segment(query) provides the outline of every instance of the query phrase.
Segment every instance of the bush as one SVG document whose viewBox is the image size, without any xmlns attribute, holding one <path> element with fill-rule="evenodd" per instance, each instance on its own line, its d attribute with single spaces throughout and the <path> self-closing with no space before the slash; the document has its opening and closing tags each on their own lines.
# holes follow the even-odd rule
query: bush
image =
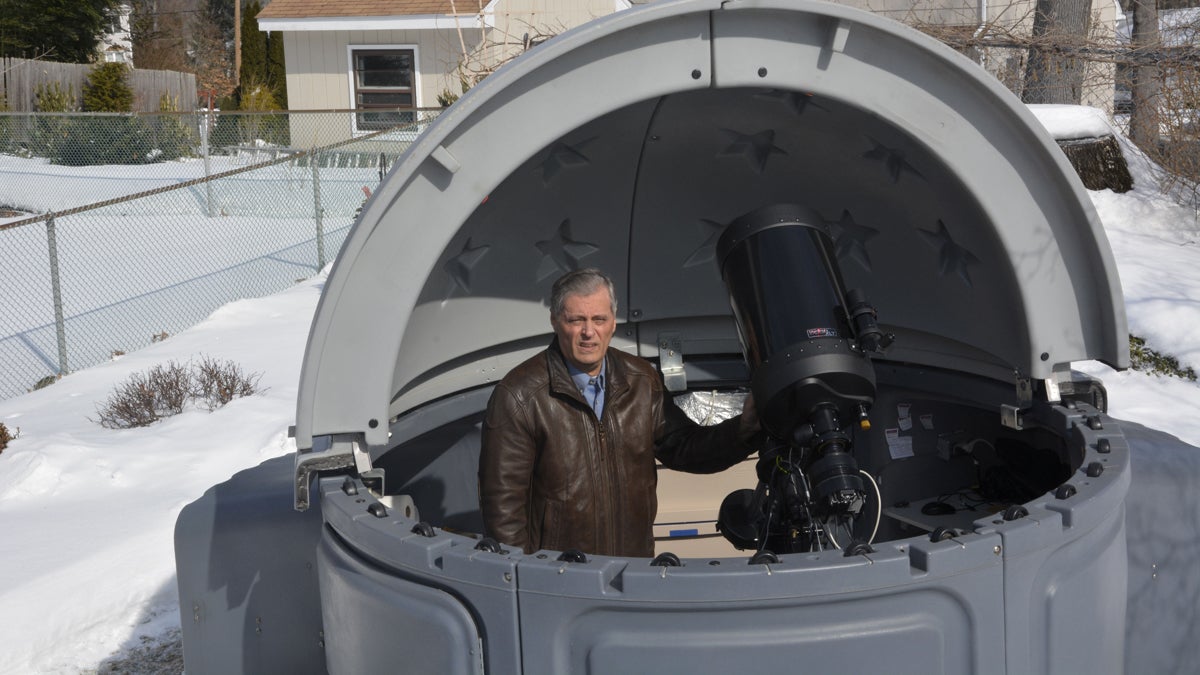
<svg viewBox="0 0 1200 675">
<path fill-rule="evenodd" d="M 240 89 L 240 111 L 266 113 L 261 115 L 246 115 L 238 117 L 239 140 L 242 145 L 254 145 L 259 139 L 274 145 L 287 145 L 289 141 L 289 132 L 286 115 L 282 114 L 271 87 L 254 77 L 243 83 Z"/>
<path fill-rule="evenodd" d="M 221 148 L 238 145 L 239 128 L 236 115 L 223 115 L 218 112 L 215 116 L 215 125 L 210 129 L 209 144 L 210 149 Z M 216 106 L 218 111 L 237 110 L 237 103 L 233 98 L 227 96 L 218 100 Z"/>
<path fill-rule="evenodd" d="M 40 83 L 37 87 L 35 92 L 36 108 L 38 112 L 70 112 L 75 110 L 75 96 L 72 88 L 68 87 L 64 89 L 59 82 L 50 82 L 48 83 Z"/>
<path fill-rule="evenodd" d="M 261 374 L 246 375 L 237 364 L 232 361 L 221 362 L 206 356 L 193 366 L 194 382 L 191 394 L 201 407 L 211 411 L 223 406 L 236 398 L 248 396 L 256 393 Z"/>
<path fill-rule="evenodd" d="M 145 373 L 134 373 L 123 383 L 117 386 L 105 404 L 97 410 L 99 424 L 106 428 L 118 429 L 148 426 L 159 419 L 180 413 L 191 393 L 190 374 L 187 368 L 173 361 L 165 366 L 155 366 Z"/>
<path fill-rule="evenodd" d="M 31 150 L 35 155 L 49 159 L 53 163 L 68 166 L 146 163 L 155 157 L 151 142 L 151 131 L 145 121 L 136 117 L 47 117 L 36 118 Z M 132 108 L 133 94 L 126 81 L 128 67 L 117 63 L 105 63 L 93 70 L 85 87 L 83 96 L 85 109 L 94 112 L 129 112 Z M 57 82 L 39 84 L 35 93 L 38 112 L 74 112 L 75 96 L 70 88 L 65 89 Z"/>
<path fill-rule="evenodd" d="M 50 158 L 59 153 L 69 142 L 70 118 L 58 116 L 36 116 L 29 149 L 36 156 Z M 74 94 L 69 88 L 65 89 L 57 82 L 40 83 L 35 91 L 36 111 L 44 113 L 57 113 L 68 112 L 74 109 Z"/>
<path fill-rule="evenodd" d="M 231 361 L 220 362 L 206 356 L 198 363 L 185 366 L 173 361 L 164 366 L 155 366 L 143 373 L 134 373 L 123 383 L 116 386 L 106 402 L 97 407 L 97 421 L 103 428 L 124 429 L 148 426 L 160 419 L 181 413 L 190 400 L 211 412 L 237 398 L 259 393 L 258 384 L 261 374 L 246 375 L 237 364 Z"/>
<path fill-rule="evenodd" d="M 12 434 L 6 426 L 2 423 L 0 423 L 0 452 L 7 448 L 8 443 L 16 438 L 16 435 Z"/>
<path fill-rule="evenodd" d="M 15 144 L 13 132 L 13 127 L 11 118 L 0 114 L 0 153 L 9 152 Z M 0 113 L 7 113 L 9 110 L 6 99 L 2 91 L 0 93 Z"/>
<path fill-rule="evenodd" d="M 155 157 L 151 141 L 152 134 L 145 120 L 134 116 L 107 117 L 84 117 L 67 119 L 68 142 L 57 145 L 49 156 L 51 162 L 65 166 L 124 165 L 150 163 Z"/>
<path fill-rule="evenodd" d="M 133 91 L 128 82 L 128 68 L 124 63 L 109 62 L 97 65 L 89 75 L 83 90 L 83 98 L 84 110 L 91 112 L 132 112 L 134 98 Z"/>
<path fill-rule="evenodd" d="M 1197 381 L 1197 375 L 1192 367 L 1182 367 L 1174 356 L 1162 354 L 1146 346 L 1145 339 L 1130 334 L 1130 351 L 1132 368 L 1149 374 L 1176 377 L 1190 381 Z"/>
<path fill-rule="evenodd" d="M 59 375 L 48 375 L 39 379 L 32 387 L 31 391 L 36 391 L 49 386 L 57 382 L 59 378 Z"/>
<path fill-rule="evenodd" d="M 163 114 L 155 117 L 149 126 L 151 137 L 152 152 L 156 161 L 167 161 L 193 155 L 192 148 L 193 135 L 180 116 L 173 114 Z M 174 113 L 178 111 L 178 101 L 163 93 L 159 100 L 158 110 L 162 113 Z"/>
<path fill-rule="evenodd" d="M 38 116 L 36 122 L 30 150 L 37 156 L 49 159 L 52 163 L 69 166 L 79 166 L 113 164 L 139 164 L 147 162 L 151 151 L 147 126 L 143 120 L 133 117 L 94 117 Z M 75 96 L 69 88 L 64 89 L 56 82 L 39 85 L 36 91 L 37 108 L 39 112 L 73 112 Z"/>
</svg>

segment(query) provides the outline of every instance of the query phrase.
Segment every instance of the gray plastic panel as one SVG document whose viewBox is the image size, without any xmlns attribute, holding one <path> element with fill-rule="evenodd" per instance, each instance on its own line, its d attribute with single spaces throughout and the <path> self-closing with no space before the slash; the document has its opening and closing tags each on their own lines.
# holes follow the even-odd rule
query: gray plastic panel
<svg viewBox="0 0 1200 675">
<path fill-rule="evenodd" d="M 1128 550 L 1128 612 L 1125 669 L 1127 673 L 1187 673 L 1200 661 L 1200 585 L 1196 562 L 1200 557 L 1200 474 L 1200 449 L 1164 432 L 1121 421 L 1121 428 L 1130 446 L 1133 479 L 1126 503 Z"/>
<path fill-rule="evenodd" d="M 1114 263 L 1093 208 L 1067 162 L 1026 109 L 976 65 L 916 31 L 850 8 L 807 1 L 727 2 L 682 0 L 655 3 L 599 20 L 545 43 L 469 92 L 421 136 L 374 196 L 343 246 L 315 317 L 303 368 L 297 412 L 297 446 L 308 449 L 314 435 L 362 432 L 372 448 L 385 445 L 389 417 L 438 397 L 493 382 L 549 334 L 543 300 L 553 273 L 566 267 L 598 264 L 614 271 L 631 321 L 727 315 L 714 271 L 703 260 L 705 243 L 725 220 L 762 200 L 812 201 L 842 236 L 843 265 L 854 282 L 874 294 L 883 321 L 899 333 L 891 357 L 1009 379 L 1014 370 L 1040 379 L 1071 360 L 1094 358 L 1120 365 L 1127 364 L 1125 320 Z M 619 335 L 625 348 L 655 341 L 628 325 Z M 725 332 L 685 337 L 686 341 L 728 340 Z"/>
<path fill-rule="evenodd" d="M 682 568 L 653 568 L 644 560 L 627 562 L 601 558 L 582 564 L 525 558 L 519 565 L 522 633 L 544 637 L 525 645 L 525 673 L 595 672 L 599 673 L 666 672 L 723 673 L 745 669 L 785 672 L 807 667 L 817 672 L 893 672 L 900 663 L 904 672 L 1005 672 L 1002 643 L 991 638 L 1003 632 L 1003 605 L 989 600 L 1002 594 L 1001 558 L 991 551 L 999 539 L 976 538 L 969 547 L 928 541 L 888 547 L 866 557 L 846 558 L 836 551 L 820 555 L 791 555 L 778 565 L 746 565 L 746 559 L 721 559 L 718 566 L 704 560 L 689 560 Z M 920 559 L 925 569 L 914 569 L 913 561 Z"/>
<path fill-rule="evenodd" d="M 470 651 L 472 670 L 478 662 L 491 673 L 520 672 L 520 640 L 517 602 L 515 561 L 506 555 L 475 549 L 475 540 L 436 529 L 434 538 L 412 532 L 415 522 L 393 512 L 378 517 L 367 510 L 373 501 L 358 482 L 359 494 L 347 494 L 339 477 L 320 480 L 321 499 L 328 526 L 321 546 L 338 556 L 321 558 L 322 602 L 327 629 L 343 636 L 359 655 L 338 652 L 339 663 L 355 666 L 340 670 L 330 667 L 333 672 L 381 672 L 376 668 L 361 668 L 388 661 L 371 655 L 378 650 L 389 654 L 422 652 L 429 645 L 438 645 L 430 662 L 452 666 L 451 642 Z M 449 638 L 433 638 L 430 644 L 419 630 L 410 636 L 396 630 L 396 621 L 421 623 L 427 610 L 441 613 L 443 623 L 451 629 Z M 346 574 L 364 577 L 348 587 L 337 578 Z M 389 602 L 360 601 L 359 594 L 392 598 Z M 450 667 L 430 672 L 472 672 Z M 426 586 L 438 590 L 436 596 L 428 596 Z M 415 592 L 418 604 L 403 597 Z M 461 616 L 464 611 L 470 618 L 470 627 Z M 482 645 L 473 642 L 475 631 Z"/>
<path fill-rule="evenodd" d="M 324 674 L 325 656 L 322 642 L 321 605 L 317 590 L 315 549 L 323 526 L 319 506 L 301 514 L 291 509 L 292 487 L 290 478 L 293 456 L 284 456 L 243 471 L 213 488 L 181 511 L 175 528 L 175 552 L 186 672 L 198 675 L 275 672 Z"/>
<path fill-rule="evenodd" d="M 473 620 L 466 608 L 445 592 L 423 585 L 411 583 L 381 573 L 339 546 L 332 537 L 324 537 L 319 550 L 320 585 L 328 666 L 331 673 L 373 673 L 396 672 L 442 675 L 448 673 L 483 673 L 482 645 Z"/>
</svg>

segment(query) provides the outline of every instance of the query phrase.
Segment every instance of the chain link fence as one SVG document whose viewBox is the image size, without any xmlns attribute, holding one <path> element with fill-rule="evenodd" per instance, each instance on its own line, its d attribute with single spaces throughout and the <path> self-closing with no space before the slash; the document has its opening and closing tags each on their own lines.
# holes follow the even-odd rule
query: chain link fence
<svg viewBox="0 0 1200 675">
<path fill-rule="evenodd" d="M 354 111 L 259 114 L 76 115 L 0 114 L 0 248 L 7 262 L 0 283 L 0 399 L 50 384 L 63 374 L 107 360 L 165 338 L 200 321 L 227 302 L 274 293 L 320 270 L 337 252 L 361 206 L 391 165 L 439 110 L 405 111 L 405 124 L 369 134 L 354 133 Z"/>
</svg>

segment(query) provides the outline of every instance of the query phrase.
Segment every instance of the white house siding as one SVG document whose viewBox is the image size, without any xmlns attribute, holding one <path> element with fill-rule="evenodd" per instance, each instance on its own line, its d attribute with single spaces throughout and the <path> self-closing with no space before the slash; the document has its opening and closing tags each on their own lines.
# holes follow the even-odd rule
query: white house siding
<svg viewBox="0 0 1200 675">
<path fill-rule="evenodd" d="M 354 107 L 351 92 L 349 47 L 356 46 L 415 48 L 417 60 L 416 102 L 418 107 L 438 107 L 437 95 L 447 89 L 454 90 L 458 80 L 451 75 L 456 68 L 461 50 L 457 30 L 423 29 L 417 30 L 344 31 L 285 31 L 284 36 L 286 74 L 290 109 L 296 110 L 346 110 Z M 297 147 L 312 147 L 351 138 L 352 133 L 350 116 L 341 116 L 342 123 L 335 128 L 326 116 L 295 116 L 292 125 L 292 144 Z M 480 30 L 463 28 L 463 36 L 469 46 L 478 42 Z"/>
<path fill-rule="evenodd" d="M 494 23 L 496 32 L 519 40 L 526 33 L 557 34 L 596 18 L 610 14 L 627 5 L 616 0 L 503 0 L 494 7 Z"/>
<path fill-rule="evenodd" d="M 491 20 L 494 27 L 488 31 L 483 57 L 497 63 L 523 51 L 525 36 L 532 40 L 543 39 L 553 36 L 597 18 L 628 8 L 629 4 L 621 0 L 501 0 L 494 5 Z"/>
</svg>

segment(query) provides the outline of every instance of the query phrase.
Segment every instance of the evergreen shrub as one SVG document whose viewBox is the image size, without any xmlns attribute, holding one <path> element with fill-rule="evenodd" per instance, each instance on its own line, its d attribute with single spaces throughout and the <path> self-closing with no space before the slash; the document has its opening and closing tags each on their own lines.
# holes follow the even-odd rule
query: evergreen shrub
<svg viewBox="0 0 1200 675">
<path fill-rule="evenodd" d="M 152 153 L 157 161 L 168 161 L 193 155 L 193 135 L 181 116 L 172 114 L 178 111 L 178 101 L 165 93 L 160 96 L 158 110 L 164 114 L 154 117 L 149 125 L 151 137 Z"/>
<path fill-rule="evenodd" d="M 36 115 L 30 142 L 29 149 L 34 156 L 54 159 L 70 141 L 69 136 L 70 121 L 68 117 Z M 35 106 L 38 113 L 62 113 L 74 110 L 75 95 L 70 87 L 64 88 L 60 82 L 39 83 L 35 90 Z"/>
<path fill-rule="evenodd" d="M 272 88 L 260 78 L 252 77 L 242 83 L 240 110 L 249 112 L 268 113 L 259 115 L 245 115 L 239 117 L 239 135 L 241 144 L 252 145 L 260 140 L 273 145 L 289 145 L 290 135 L 286 114 L 269 114 L 280 112 L 280 107 L 275 98 Z"/>
<path fill-rule="evenodd" d="M 90 74 L 84 86 L 83 95 L 84 110 L 91 112 L 132 112 L 134 99 L 133 91 L 128 81 L 128 67 L 122 63 L 110 62 L 97 65 Z"/>
</svg>

